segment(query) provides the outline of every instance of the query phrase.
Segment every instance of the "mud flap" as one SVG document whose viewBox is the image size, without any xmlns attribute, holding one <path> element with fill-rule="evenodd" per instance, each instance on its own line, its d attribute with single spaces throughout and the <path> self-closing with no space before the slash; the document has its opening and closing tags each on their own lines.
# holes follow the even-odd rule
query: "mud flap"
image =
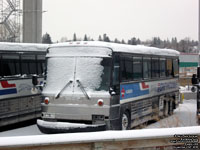
<svg viewBox="0 0 200 150">
<path fill-rule="evenodd" d="M 42 133 L 49 134 L 65 133 L 69 133 L 84 132 L 90 132 L 101 131 L 105 131 L 106 129 L 106 124 L 96 125 L 90 125 L 74 123 L 62 122 L 52 122 L 40 120 L 38 118 L 37 123 L 37 125 L 39 129 Z"/>
</svg>

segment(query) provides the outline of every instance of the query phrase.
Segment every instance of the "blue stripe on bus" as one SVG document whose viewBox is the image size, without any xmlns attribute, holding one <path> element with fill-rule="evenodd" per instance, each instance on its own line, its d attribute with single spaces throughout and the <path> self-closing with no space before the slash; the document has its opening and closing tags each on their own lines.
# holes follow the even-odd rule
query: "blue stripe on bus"
<svg viewBox="0 0 200 150">
<path fill-rule="evenodd" d="M 150 88 L 141 90 L 140 87 L 140 83 L 133 83 L 135 84 L 131 84 L 121 85 L 120 88 L 120 100 L 128 99 L 129 98 L 133 98 L 141 96 L 148 95 L 149 93 L 149 89 Z M 122 94 L 123 93 L 125 94 Z"/>
<path fill-rule="evenodd" d="M 0 95 L 4 95 L 13 94 L 17 93 L 17 89 L 15 87 L 14 89 L 10 89 L 0 90 Z"/>
</svg>

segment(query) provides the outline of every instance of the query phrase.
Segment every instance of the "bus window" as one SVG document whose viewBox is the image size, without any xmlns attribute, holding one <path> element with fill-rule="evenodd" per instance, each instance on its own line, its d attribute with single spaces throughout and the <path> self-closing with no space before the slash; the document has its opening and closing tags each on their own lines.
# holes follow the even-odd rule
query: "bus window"
<svg viewBox="0 0 200 150">
<path fill-rule="evenodd" d="M 102 81 L 100 87 L 97 89 L 95 89 L 100 91 L 103 90 L 108 91 L 110 86 L 111 71 L 111 59 L 109 58 L 103 58 L 103 60 L 101 62 L 101 66 L 103 66 L 104 70 L 103 68 L 103 72 L 101 76 Z"/>
<path fill-rule="evenodd" d="M 126 58 L 125 60 L 125 64 L 126 76 L 127 81 L 128 80 L 132 80 L 133 78 L 133 63 L 131 58 Z"/>
<path fill-rule="evenodd" d="M 144 56 L 143 61 L 143 78 L 146 79 L 151 78 L 151 58 L 146 58 L 148 57 L 145 58 Z"/>
<path fill-rule="evenodd" d="M 162 58 L 160 60 L 160 75 L 161 77 L 165 77 L 166 75 L 166 59 Z"/>
<path fill-rule="evenodd" d="M 17 55 L 11 55 L 6 54 L 2 55 L 2 76 L 9 76 L 16 75 L 20 74 L 19 61 L 19 56 Z"/>
<path fill-rule="evenodd" d="M 115 86 L 120 84 L 119 79 L 119 56 L 115 56 L 114 61 L 113 75 L 113 86 Z"/>
<path fill-rule="evenodd" d="M 152 58 L 152 78 L 156 78 L 159 77 L 159 59 L 157 58 Z"/>
<path fill-rule="evenodd" d="M 133 76 L 134 80 L 141 79 L 142 79 L 142 57 L 133 57 Z"/>
<path fill-rule="evenodd" d="M 21 56 L 22 62 L 22 74 L 36 74 L 36 66 L 35 55 L 23 55 Z"/>
<path fill-rule="evenodd" d="M 126 80 L 126 73 L 125 66 L 125 62 L 123 57 L 121 57 L 120 62 L 120 69 L 121 79 L 122 81 Z"/>
<path fill-rule="evenodd" d="M 179 70 L 178 63 L 178 59 L 174 59 L 173 62 L 173 73 L 174 77 L 180 76 L 179 75 Z"/>
<path fill-rule="evenodd" d="M 132 68 L 133 70 L 133 66 L 132 59 L 131 58 L 127 58 L 123 57 L 125 58 L 122 57 L 120 62 L 121 72 L 121 77 L 122 81 L 131 80 L 133 79 L 133 71 Z"/>
<path fill-rule="evenodd" d="M 173 76 L 172 75 L 172 59 L 167 59 L 167 66 L 166 73 L 167 77 Z"/>
</svg>

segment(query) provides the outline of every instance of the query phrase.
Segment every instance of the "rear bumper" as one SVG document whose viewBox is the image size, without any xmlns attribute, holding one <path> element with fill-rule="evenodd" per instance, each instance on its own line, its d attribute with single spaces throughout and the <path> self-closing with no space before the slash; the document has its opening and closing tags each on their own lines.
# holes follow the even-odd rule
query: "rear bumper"
<svg viewBox="0 0 200 150">
<path fill-rule="evenodd" d="M 41 132 L 44 133 L 48 134 L 63 133 L 68 133 L 83 132 L 87 132 L 102 131 L 106 130 L 106 124 L 96 125 L 90 125 L 74 123 L 62 122 L 52 122 L 40 120 L 38 118 L 37 123 L 37 125 Z"/>
<path fill-rule="evenodd" d="M 105 117 L 110 115 L 110 107 L 108 106 L 99 107 L 99 106 L 78 105 L 74 104 L 50 104 L 48 105 L 42 104 L 42 117 L 45 121 L 45 119 L 62 120 L 79 120 L 92 121 L 92 115 L 101 115 L 105 116 Z"/>
</svg>

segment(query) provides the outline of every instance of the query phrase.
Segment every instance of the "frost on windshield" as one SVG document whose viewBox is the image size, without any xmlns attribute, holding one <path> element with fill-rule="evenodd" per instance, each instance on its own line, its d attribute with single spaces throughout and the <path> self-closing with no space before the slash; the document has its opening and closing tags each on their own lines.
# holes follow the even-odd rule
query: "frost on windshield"
<svg viewBox="0 0 200 150">
<path fill-rule="evenodd" d="M 102 75 L 104 67 L 100 65 L 100 64 L 103 59 L 104 58 L 96 58 L 87 57 L 83 58 L 79 58 L 77 61 L 76 75 L 76 79 L 80 80 L 84 87 L 87 91 L 94 90 L 95 90 L 99 89 L 102 81 L 101 75 Z"/>
<path fill-rule="evenodd" d="M 48 63 L 47 70 L 47 79 L 46 83 L 47 83 L 45 87 L 43 92 L 46 93 L 46 92 L 54 94 L 56 94 L 71 80 L 73 80 L 74 66 L 74 58 L 62 58 L 58 57 L 60 58 L 48 58 L 47 65 Z M 71 87 L 73 86 L 71 84 L 67 89 Z M 65 90 L 67 91 L 69 90 Z"/>
<path fill-rule="evenodd" d="M 109 58 L 86 57 L 57 57 L 53 58 L 49 57 L 47 63 L 48 63 L 47 72 L 47 83 L 43 93 L 56 94 L 60 92 L 70 80 L 71 81 L 73 82 L 61 93 L 64 94 L 81 93 L 81 89 L 79 84 L 78 81 L 81 81 L 80 82 L 83 87 L 87 92 L 108 91 L 110 82 L 110 65 L 111 59 Z"/>
</svg>

